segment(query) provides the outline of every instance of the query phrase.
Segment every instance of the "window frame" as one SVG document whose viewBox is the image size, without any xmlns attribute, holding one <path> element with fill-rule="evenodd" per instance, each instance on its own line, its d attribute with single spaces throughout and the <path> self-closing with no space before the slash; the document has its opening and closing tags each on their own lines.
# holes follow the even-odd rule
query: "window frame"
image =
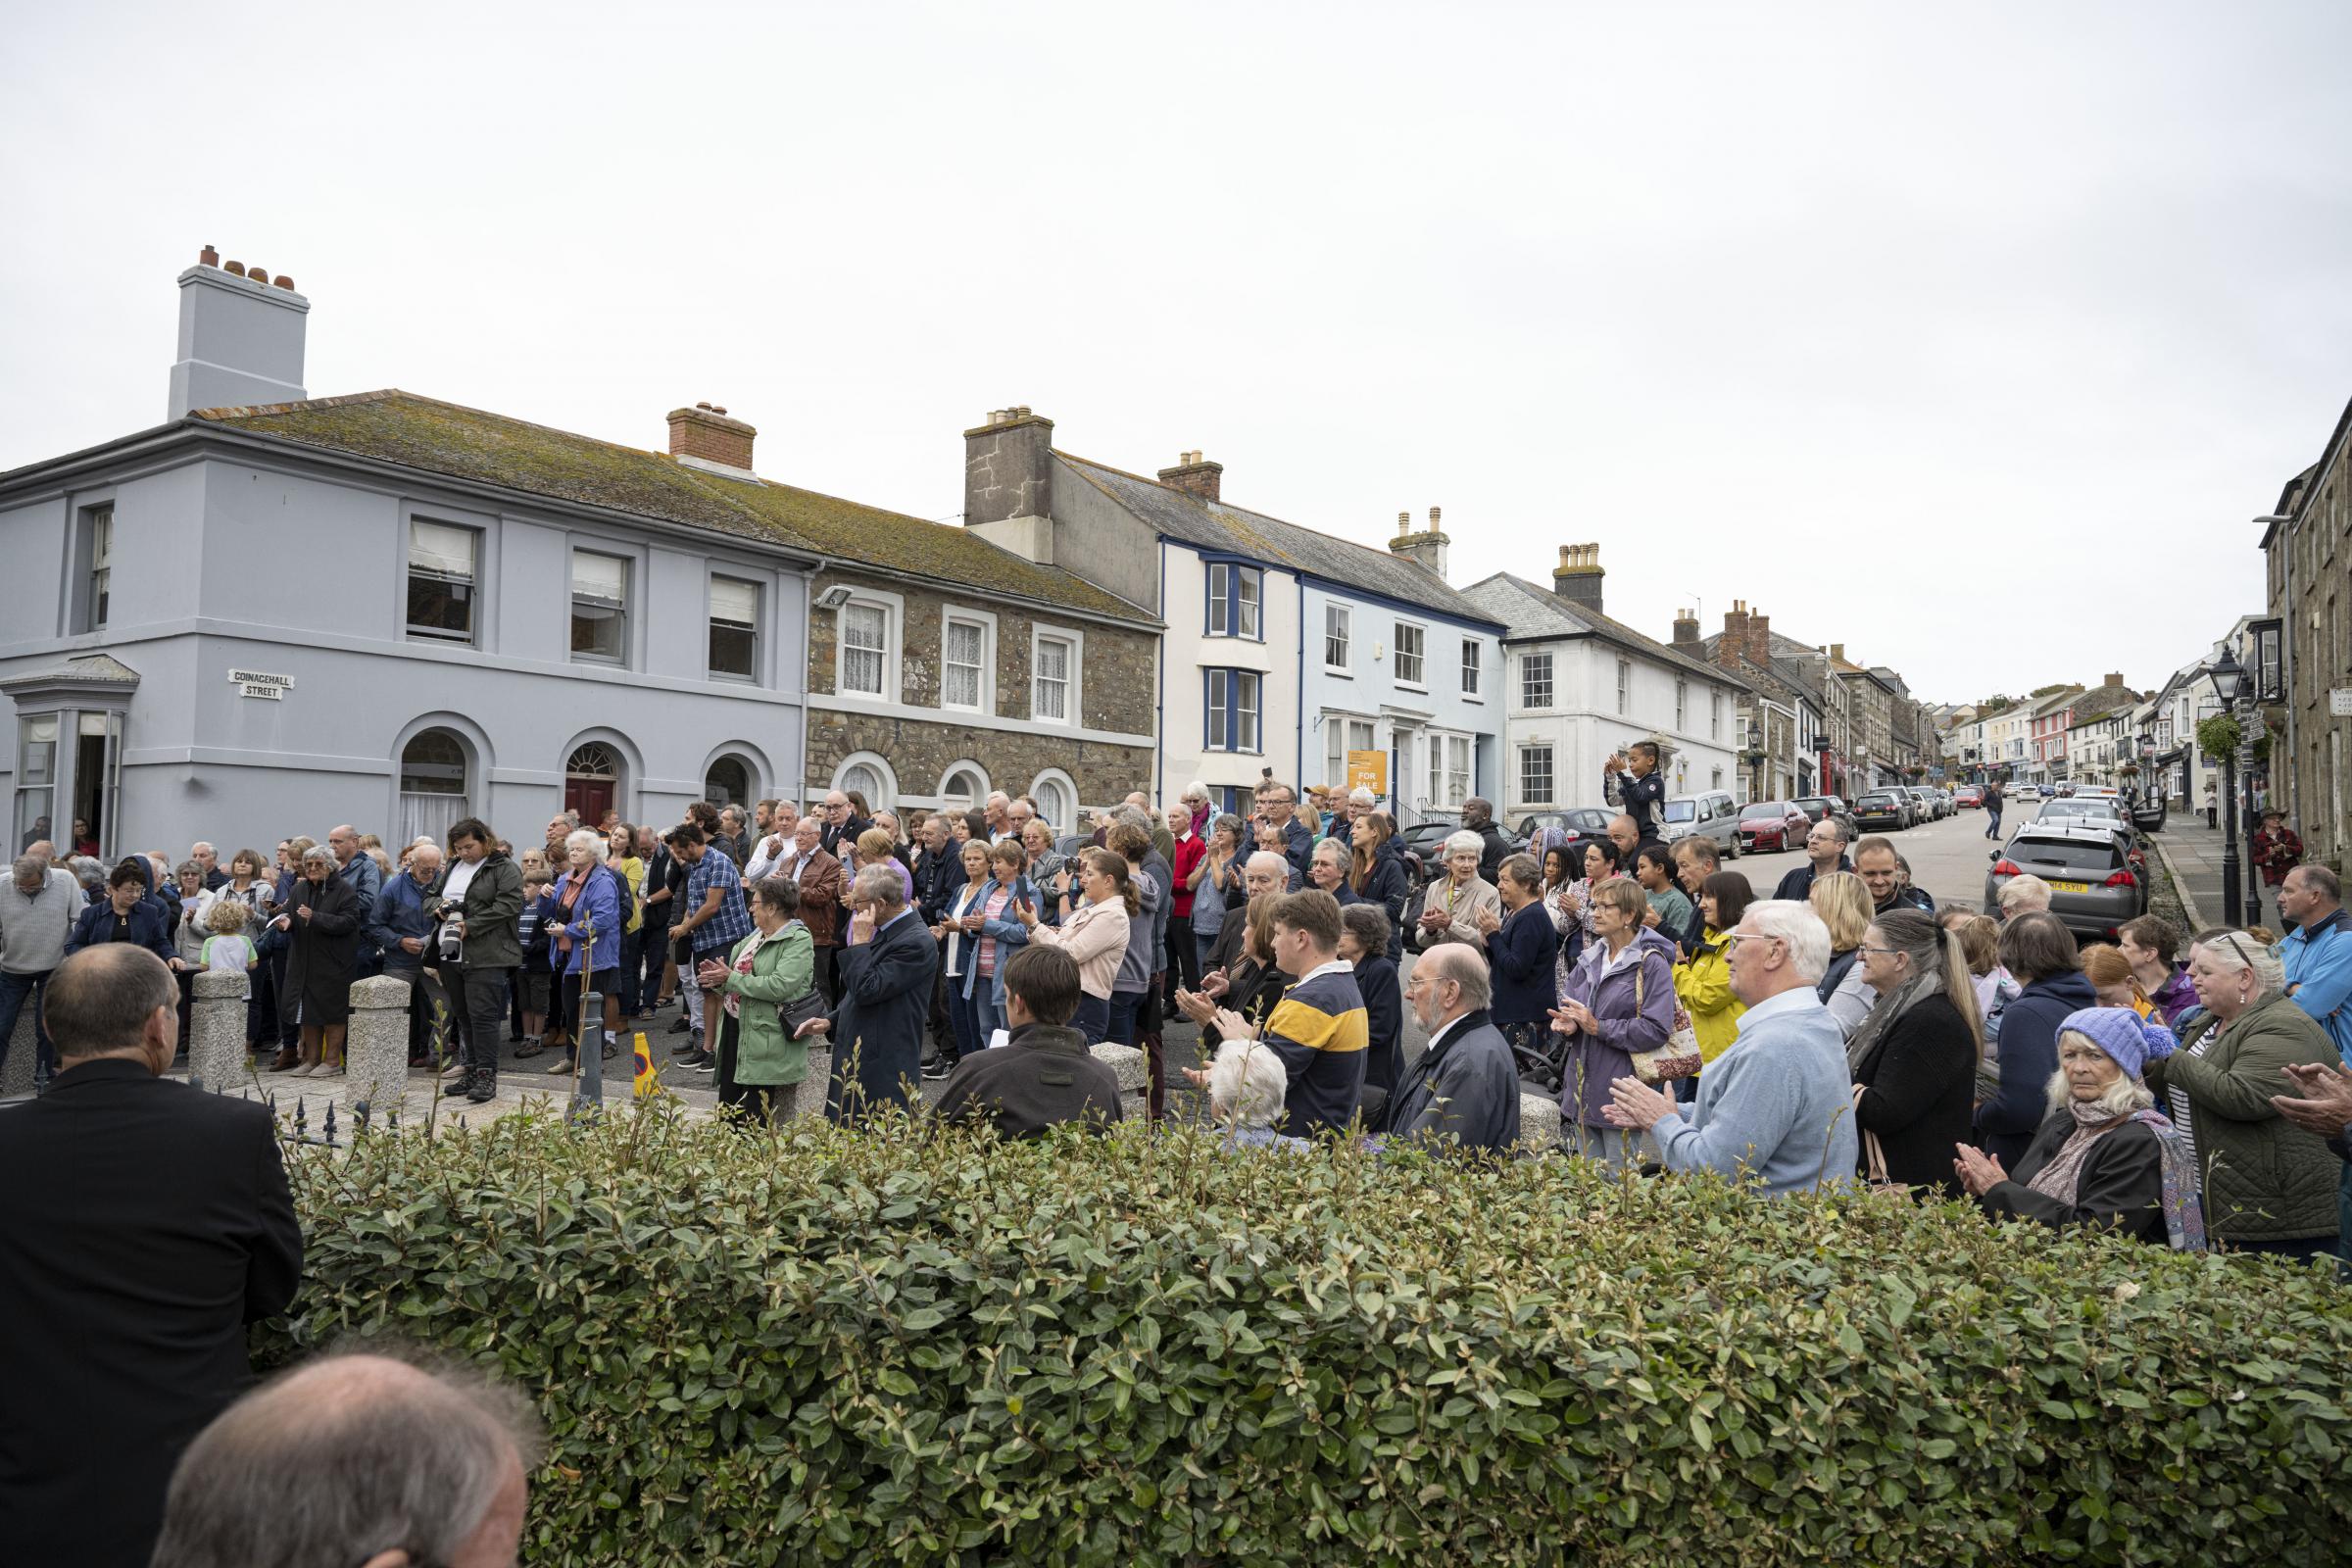
<svg viewBox="0 0 2352 1568">
<path fill-rule="evenodd" d="M 1033 623 L 1031 632 L 1029 713 L 1031 722 L 1072 728 L 1081 727 L 1084 636 L 1081 631 L 1057 625 Z M 1047 642 L 1062 643 L 1067 649 L 1064 682 L 1064 713 L 1058 719 L 1040 714 L 1037 697 L 1042 680 L 1043 649 Z"/>
<path fill-rule="evenodd" d="M 762 682 L 765 639 L 760 634 L 766 612 L 766 582 L 713 566 L 706 576 L 706 673 L 710 679 L 758 685 Z M 750 640 L 749 668 L 742 672 L 718 669 L 711 656 L 710 641 L 715 628 L 721 624 L 715 612 L 716 585 L 721 579 L 750 589 L 754 596 L 750 623 L 743 628 Z"/>
<path fill-rule="evenodd" d="M 1325 613 L 1324 642 L 1324 668 L 1326 673 L 1351 678 L 1352 623 L 1351 606 L 1327 598 L 1324 603 Z M 1335 641 L 1337 645 L 1338 659 L 1333 658 Z"/>
<path fill-rule="evenodd" d="M 1689 683 L 1688 678 L 1677 676 L 1675 688 L 1675 710 L 1674 729 L 1677 734 L 1686 733 L 1689 697 Z"/>
<path fill-rule="evenodd" d="M 116 511 L 112 500 L 84 508 L 82 514 L 87 543 L 87 564 L 80 576 L 83 598 L 81 630 L 94 633 L 106 631 L 111 605 L 111 575 L 113 535 L 115 530 Z"/>
<path fill-rule="evenodd" d="M 903 666 L 906 641 L 906 608 L 903 596 L 886 590 L 868 588 L 855 584 L 839 584 L 851 588 L 851 597 L 835 610 L 833 694 L 834 698 L 898 706 L 903 690 Z M 881 622 L 881 645 L 878 651 L 880 692 L 849 688 L 846 683 L 850 645 L 847 634 L 852 611 L 869 611 L 879 614 Z"/>
<path fill-rule="evenodd" d="M 1393 677 L 1396 685 L 1424 692 L 1428 690 L 1425 679 L 1428 626 L 1424 623 L 1397 618 L 1394 623 L 1391 654 Z M 1413 672 L 1409 677 L 1404 673 L 1405 642 L 1408 631 L 1412 634 L 1413 648 L 1410 657 L 1413 661 Z"/>
<path fill-rule="evenodd" d="M 1467 701 L 1483 703 L 1483 646 L 1475 636 L 1464 635 L 1461 640 L 1460 672 L 1462 698 Z"/>
<path fill-rule="evenodd" d="M 1523 652 L 1519 657 L 1519 696 L 1521 710 L 1531 711 L 1548 710 L 1555 706 L 1556 697 L 1554 653 L 1547 650 L 1540 652 Z M 1531 668 L 1539 660 L 1542 664 L 1543 701 L 1537 703 L 1531 695 Z"/>
<path fill-rule="evenodd" d="M 435 515 L 412 513 L 406 519 L 408 526 L 403 565 L 402 586 L 404 637 L 446 646 L 479 647 L 482 630 L 484 533 L 479 526 Z M 418 574 L 447 585 L 463 585 L 467 626 L 462 633 L 416 621 L 412 612 Z M 463 579 L 450 572 L 418 567 L 416 559 L 418 526 L 437 528 L 466 536 L 470 556 L 470 567 Z"/>
<path fill-rule="evenodd" d="M 1616 670 L 1616 712 L 1620 717 L 1629 714 L 1632 684 L 1632 661 L 1621 657 L 1615 661 Z"/>
<path fill-rule="evenodd" d="M 996 679 L 998 621 L 994 612 L 948 605 L 942 612 L 938 667 L 937 706 L 944 711 L 994 715 L 996 709 Z M 978 630 L 980 637 L 979 657 L 976 673 L 976 699 L 973 703 L 950 702 L 948 696 L 949 649 L 954 627 L 960 625 Z"/>
<path fill-rule="evenodd" d="M 1517 781 L 1521 806 L 1530 808 L 1553 806 L 1556 787 L 1556 752 L 1553 744 L 1547 741 L 1522 744 L 1518 749 L 1518 774 Z M 1540 795 L 1530 788 L 1530 764 L 1541 757 L 1544 790 Z"/>
<path fill-rule="evenodd" d="M 1203 636 L 1264 643 L 1265 639 L 1265 567 L 1237 560 L 1209 560 L 1205 562 Z M 1252 612 L 1248 629 L 1243 629 L 1243 609 Z M 1250 593 L 1245 598 L 1243 584 L 1248 583 Z"/>
<path fill-rule="evenodd" d="M 576 537 L 571 542 L 567 562 L 571 634 L 568 638 L 568 662 L 621 668 L 630 667 L 634 622 L 630 604 L 642 575 L 636 556 L 619 549 L 597 547 L 611 542 L 601 540 L 585 545 Z M 585 652 L 576 647 L 576 629 L 582 597 L 577 584 L 578 558 L 583 555 L 620 564 L 622 575 L 620 598 L 612 607 L 617 628 L 617 655 Z"/>
<path fill-rule="evenodd" d="M 1203 751 L 1222 754 L 1264 756 L 1264 672 L 1241 667 L 1213 666 L 1203 670 Z M 1252 683 L 1253 699 L 1247 705 L 1241 700 L 1245 683 Z M 1250 719 L 1250 745 L 1243 746 L 1245 714 Z"/>
</svg>

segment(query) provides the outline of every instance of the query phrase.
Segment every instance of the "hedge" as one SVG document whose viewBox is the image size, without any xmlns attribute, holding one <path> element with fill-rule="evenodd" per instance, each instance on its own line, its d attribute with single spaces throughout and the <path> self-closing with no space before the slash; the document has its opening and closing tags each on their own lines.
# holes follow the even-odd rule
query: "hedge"
<svg viewBox="0 0 2352 1568">
<path fill-rule="evenodd" d="M 653 1109 L 578 1132 L 525 1116 L 436 1137 L 368 1137 L 342 1157 L 306 1150 L 294 1177 L 310 1248 L 298 1315 L 256 1331 L 256 1364 L 269 1368 L 336 1341 L 398 1334 L 477 1358 L 536 1393 L 552 1441 L 534 1491 L 523 1559 L 537 1564 L 1592 1562 L 1596 1564 L 2332 1561 L 2352 1538 L 2352 1308 L 2321 1270 L 1988 1223 L 1962 1203 L 1911 1207 L 1858 1196 L 1772 1201 L 1718 1181 L 1614 1179 L 1560 1158 L 1478 1168 L 1412 1155 L 1230 1153 L 1187 1133 L 1022 1144 L 804 1125 L 766 1138 Z"/>
</svg>

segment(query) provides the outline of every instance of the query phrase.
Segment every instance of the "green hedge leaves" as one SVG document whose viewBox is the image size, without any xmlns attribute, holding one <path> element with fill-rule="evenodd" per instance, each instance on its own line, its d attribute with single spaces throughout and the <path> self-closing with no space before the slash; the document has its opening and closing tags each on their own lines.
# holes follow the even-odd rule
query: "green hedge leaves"
<svg viewBox="0 0 2352 1568">
<path fill-rule="evenodd" d="M 1469 1168 L 1418 1156 L 1229 1154 L 1189 1134 L 1012 1144 L 801 1126 L 767 1139 L 652 1109 L 578 1132 L 522 1116 L 436 1138 L 368 1138 L 343 1158 L 306 1151 L 293 1175 L 311 1246 L 297 1317 L 256 1334 L 262 1366 L 355 1337 L 401 1335 L 478 1358 L 537 1394 L 552 1443 L 535 1487 L 524 1559 L 536 1564 L 1592 1562 L 1595 1564 L 2332 1561 L 2352 1535 L 2352 1308 L 2321 1272 L 1988 1224 L 1964 1205 L 1907 1208 L 1861 1197 L 1773 1202 L 1717 1182 L 1616 1180 L 1559 1159 Z"/>
</svg>

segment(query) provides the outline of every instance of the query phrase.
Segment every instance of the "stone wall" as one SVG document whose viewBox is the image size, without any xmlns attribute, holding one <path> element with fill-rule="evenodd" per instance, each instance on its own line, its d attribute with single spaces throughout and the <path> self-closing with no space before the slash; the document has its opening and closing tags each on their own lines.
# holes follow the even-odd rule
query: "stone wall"
<svg viewBox="0 0 2352 1568">
<path fill-rule="evenodd" d="M 812 598 L 834 585 L 877 589 L 902 597 L 905 608 L 898 657 L 901 704 L 933 709 L 939 705 L 944 613 L 950 607 L 984 612 L 995 616 L 997 628 L 995 710 L 999 717 L 1027 721 L 1031 716 L 1032 632 L 1038 624 L 1078 632 L 1084 641 L 1079 683 L 1080 726 L 1086 729 L 1142 736 L 1153 733 L 1155 635 L 1054 614 L 1051 607 L 978 593 L 954 597 L 900 578 L 828 570 L 812 578 Z M 837 693 L 839 613 L 820 611 L 811 613 L 808 689 L 812 695 Z M 991 732 L 967 731 L 976 747 Z M 813 774 L 819 765 L 813 755 L 808 765 Z"/>
<path fill-rule="evenodd" d="M 806 796 L 812 801 L 824 794 L 841 763 L 852 755 L 865 751 L 889 759 L 903 796 L 928 800 L 951 764 L 966 758 L 985 767 L 992 785 L 1016 795 L 1027 791 L 1031 780 L 1048 768 L 1059 768 L 1074 780 L 1082 807 L 1114 804 L 1132 790 L 1152 788 L 1152 749 L 1080 740 L 1048 732 L 994 731 L 956 724 L 811 709 L 808 715 Z"/>
</svg>

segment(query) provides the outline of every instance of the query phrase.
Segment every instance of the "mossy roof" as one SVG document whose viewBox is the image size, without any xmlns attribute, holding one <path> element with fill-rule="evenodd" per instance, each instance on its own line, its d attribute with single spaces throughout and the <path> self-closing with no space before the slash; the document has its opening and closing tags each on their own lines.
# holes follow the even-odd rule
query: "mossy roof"
<svg viewBox="0 0 2352 1568">
<path fill-rule="evenodd" d="M 368 458 L 429 472 L 791 548 L 880 570 L 915 575 L 978 590 L 1149 623 L 1149 612 L 1063 570 L 1031 562 L 958 526 L 940 523 L 768 480 L 736 479 L 692 467 L 669 456 L 388 389 L 288 404 L 195 411 L 191 417 L 251 435 Z"/>
</svg>

